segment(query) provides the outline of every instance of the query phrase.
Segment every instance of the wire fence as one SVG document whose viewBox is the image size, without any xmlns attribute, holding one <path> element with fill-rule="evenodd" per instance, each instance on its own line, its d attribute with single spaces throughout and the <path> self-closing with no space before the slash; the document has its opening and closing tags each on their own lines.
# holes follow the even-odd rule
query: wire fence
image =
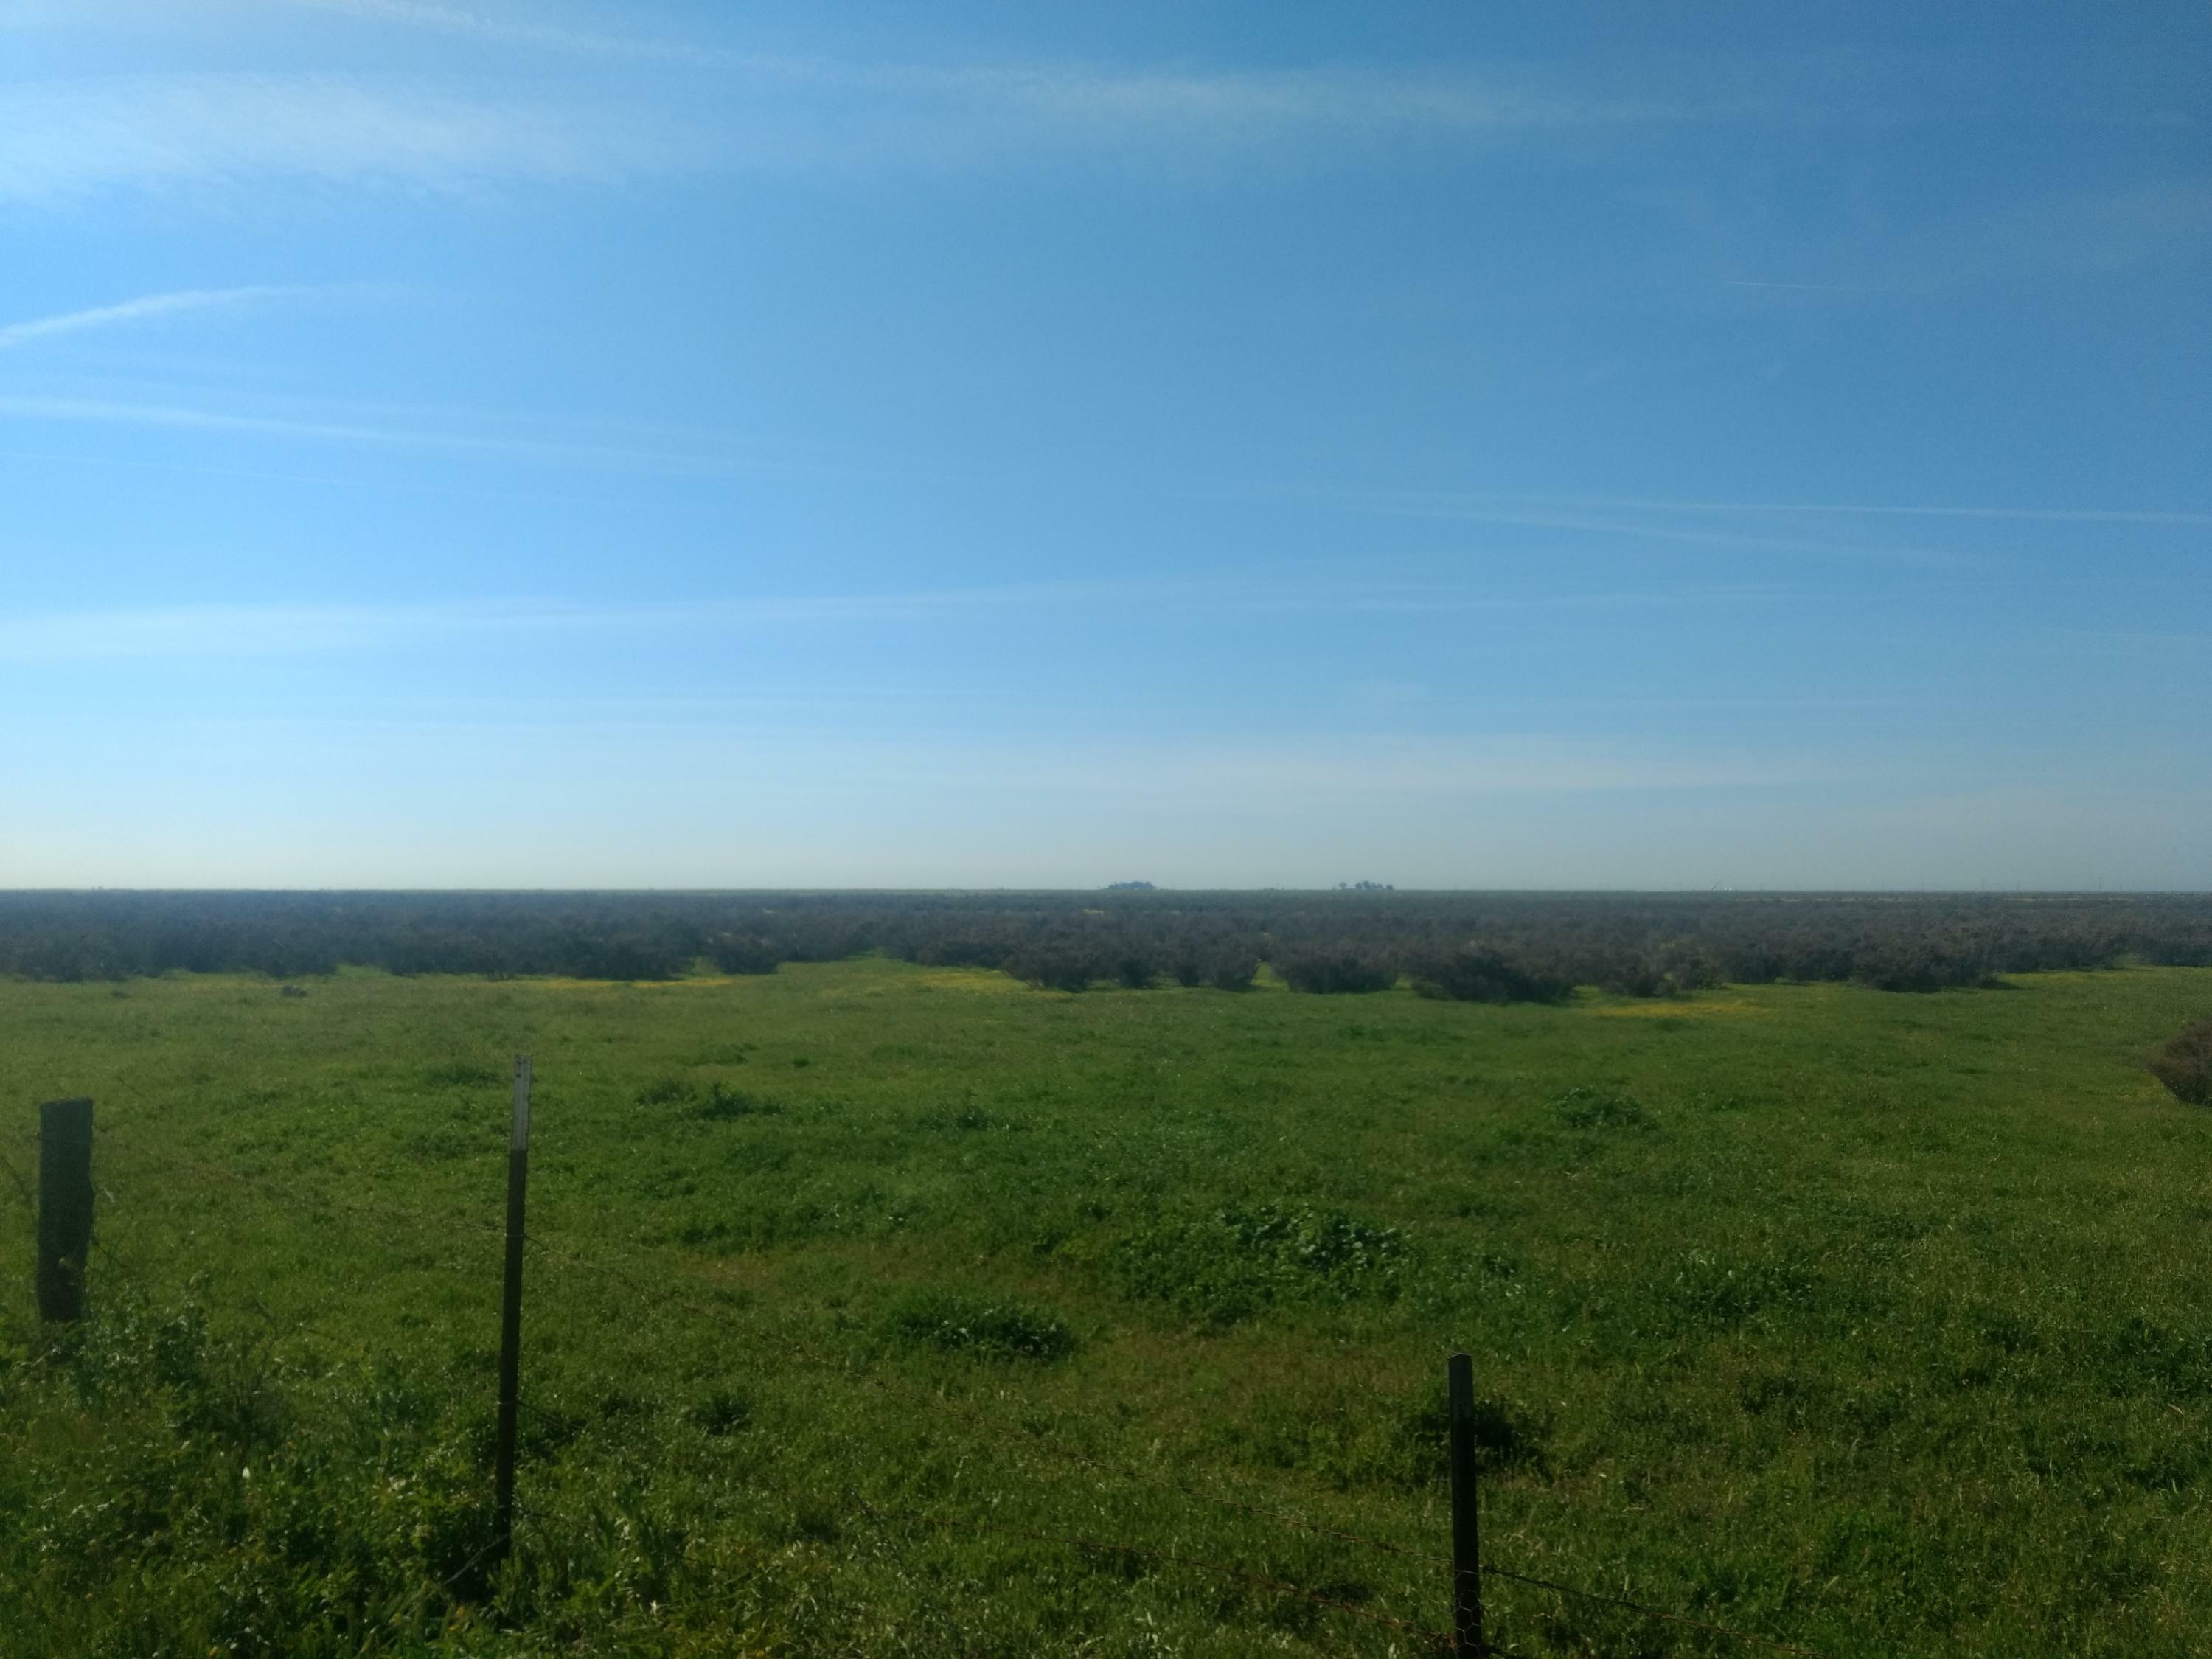
<svg viewBox="0 0 2212 1659">
<path fill-rule="evenodd" d="M 1434 1584 L 1449 1583 L 1453 1556 L 1354 1531 L 1230 1492 L 1213 1480 L 1176 1480 L 1068 1445 L 1056 1424 L 1046 1431 L 872 1368 L 855 1369 L 852 1358 L 797 1340 L 669 1283 L 666 1261 L 645 1269 L 576 1248 L 573 1242 L 526 1231 L 522 1243 L 538 1259 L 594 1274 L 656 1305 L 711 1322 L 787 1361 L 840 1375 L 902 1404 L 959 1422 L 964 1431 L 1002 1443 L 1010 1428 L 1020 1437 L 1022 1449 L 1116 1483 L 1215 1507 L 1291 1532 L 1391 1557 L 1435 1573 Z M 1005 1538 L 1195 1573 L 1418 1640 L 1440 1654 L 1465 1650 L 1450 1632 L 1348 1599 L 1341 1591 L 1136 1540 L 1064 1532 L 902 1506 L 852 1490 L 842 1495 L 846 1507 L 877 1523 Z M 404 1227 L 416 1236 L 458 1235 L 504 1238 L 501 1225 L 356 1195 L 315 1192 L 167 1149 L 154 1153 L 125 1137 L 121 1146 L 139 1166 L 233 1184 L 296 1212 Z M 1481 1577 L 1542 1592 L 1561 1604 L 1579 1603 L 1802 1659 L 1827 1659 L 1820 1650 L 1616 1595 L 1485 1562 Z M 396 1629 L 417 1619 L 433 1597 L 454 1594 L 507 1545 L 495 1536 L 442 1577 L 428 1577 L 387 1623 Z M 119 1251 L 96 1229 L 92 1245 L 106 1265 L 140 1286 L 155 1282 L 134 1252 Z M 563 1436 L 579 1436 L 591 1427 L 587 1419 L 522 1397 L 518 1408 Z M 369 1360 L 376 1352 L 356 1333 L 337 1334 L 320 1322 L 292 1315 L 288 1325 Z M 34 1221 L 39 1191 L 15 1159 L 0 1152 L 0 1175 Z M 755 1472 L 750 1485 L 793 1503 L 819 1502 L 820 1490 L 769 1481 Z M 1511 1649 L 1488 1638 L 1476 1650 L 1499 1659 L 1523 1659 Z M 118 1138 L 103 1130 L 100 1146 L 112 1151 Z M 124 1090 L 138 1106 L 154 1105 L 136 1090 Z"/>
</svg>

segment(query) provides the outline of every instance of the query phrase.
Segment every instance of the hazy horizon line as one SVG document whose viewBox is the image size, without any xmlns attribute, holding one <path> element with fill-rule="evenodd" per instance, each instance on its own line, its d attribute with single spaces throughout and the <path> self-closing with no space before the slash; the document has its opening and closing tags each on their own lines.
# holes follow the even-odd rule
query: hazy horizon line
<svg viewBox="0 0 2212 1659">
<path fill-rule="evenodd" d="M 1115 891 L 1205 896 L 1225 894 L 1342 894 L 1357 897 L 1505 895 L 1531 896 L 1727 896 L 1747 895 L 1774 897 L 1905 896 L 2080 898 L 2199 896 L 2212 895 L 2212 888 L 1878 886 L 1784 887 L 1711 885 L 1696 887 L 1593 886 L 1395 886 L 1361 889 L 1337 885 L 1181 886 L 1161 883 L 1134 890 L 1098 885 L 1008 886 L 819 885 L 773 886 L 590 886 L 487 887 L 483 886 L 353 887 L 340 885 L 247 887 L 81 886 L 0 887 L 0 900 L 33 895 L 231 896 L 338 894 L 342 895 L 491 896 L 930 895 L 975 896 L 1094 895 Z"/>
</svg>

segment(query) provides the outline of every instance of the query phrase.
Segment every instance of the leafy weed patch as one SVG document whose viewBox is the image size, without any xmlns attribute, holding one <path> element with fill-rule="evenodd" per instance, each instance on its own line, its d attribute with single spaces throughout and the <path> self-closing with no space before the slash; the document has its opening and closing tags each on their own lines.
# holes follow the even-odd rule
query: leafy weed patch
<svg viewBox="0 0 2212 1659">
<path fill-rule="evenodd" d="M 1164 1304 L 1182 1316 L 1204 1324 L 1225 1328 L 1275 1303 L 1391 1301 L 1402 1291 L 1413 1264 L 1413 1245 L 1405 1232 L 1337 1212 L 1262 1204 L 1224 1206 L 1202 1218 L 1164 1221 L 1126 1238 L 1115 1256 L 1117 1287 L 1132 1298 Z"/>
<path fill-rule="evenodd" d="M 988 1301 L 939 1290 L 912 1293 L 894 1308 L 888 1322 L 890 1332 L 902 1341 L 992 1358 L 1051 1361 L 1065 1358 L 1075 1350 L 1076 1340 L 1069 1327 L 1048 1308 L 1016 1301 Z"/>
<path fill-rule="evenodd" d="M 694 1109 L 695 1115 L 706 1121 L 726 1121 L 751 1116 L 781 1115 L 785 1109 L 782 1103 L 741 1091 L 729 1089 L 719 1082 L 713 1084 Z"/>
<path fill-rule="evenodd" d="M 1579 1085 L 1554 1097 L 1549 1106 L 1553 1117 L 1564 1127 L 1577 1130 L 1603 1132 L 1650 1130 L 1656 1127 L 1656 1118 L 1638 1101 L 1623 1094 Z"/>
</svg>

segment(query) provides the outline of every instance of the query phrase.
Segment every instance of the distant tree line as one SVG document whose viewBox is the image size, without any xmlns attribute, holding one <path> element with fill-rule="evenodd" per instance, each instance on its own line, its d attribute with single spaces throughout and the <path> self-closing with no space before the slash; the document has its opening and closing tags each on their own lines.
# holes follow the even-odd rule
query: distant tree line
<svg viewBox="0 0 2212 1659">
<path fill-rule="evenodd" d="M 1328 994 L 1370 993 L 1407 981 L 1425 995 L 1476 1001 L 1555 1000 L 1581 985 L 1644 997 L 1674 995 L 1726 982 L 1845 981 L 1903 992 L 1982 984 L 2002 974 L 2143 963 L 2212 965 L 2212 896 L 1622 895 L 1365 892 L 1193 894 L 1129 890 L 1091 894 L 823 893 L 0 893 L 0 974 L 46 981 L 120 980 L 173 970 L 257 973 L 291 980 L 357 964 L 404 975 L 448 973 L 652 981 L 701 972 L 772 974 L 781 963 L 837 960 L 872 952 L 924 964 L 996 969 L 1041 987 L 1249 987 L 1264 963 L 1296 990 Z"/>
</svg>

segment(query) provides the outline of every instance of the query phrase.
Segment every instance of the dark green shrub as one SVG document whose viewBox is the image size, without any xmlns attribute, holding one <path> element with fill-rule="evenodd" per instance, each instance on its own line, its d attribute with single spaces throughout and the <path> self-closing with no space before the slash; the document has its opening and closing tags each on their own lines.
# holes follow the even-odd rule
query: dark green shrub
<svg viewBox="0 0 2212 1659">
<path fill-rule="evenodd" d="M 1259 969 L 1259 951 L 1249 945 L 1211 945 L 1201 941 L 1182 943 L 1173 952 L 1170 970 L 1177 983 L 1189 989 L 1205 987 L 1224 990 L 1241 991 L 1249 989 Z"/>
<path fill-rule="evenodd" d="M 1140 989 L 1150 987 L 1159 970 L 1158 965 L 1148 951 L 1133 943 L 1125 943 L 1115 954 L 1113 961 L 1113 977 L 1124 988 Z"/>
<path fill-rule="evenodd" d="M 1039 988 L 1078 993 L 1085 989 L 1095 981 L 1111 976 L 1108 966 L 1094 946 L 1085 940 L 1066 939 L 1039 942 L 1024 946 L 1009 956 L 1003 963 L 1004 972 Z"/>
<path fill-rule="evenodd" d="M 1656 965 L 1668 994 L 1680 994 L 1717 987 L 1724 982 L 1725 975 L 1712 952 L 1699 941 L 1689 939 L 1675 939 L 1661 943 L 1656 952 Z"/>
<path fill-rule="evenodd" d="M 1388 951 L 1345 941 L 1332 946 L 1277 947 L 1272 960 L 1275 970 L 1293 990 L 1320 994 L 1366 994 L 1389 989 L 1398 981 L 1399 966 Z"/>
<path fill-rule="evenodd" d="M 681 978 L 696 954 L 680 942 L 665 938 L 639 935 L 599 936 L 580 932 L 566 939 L 552 954 L 549 967 L 563 977 L 622 982 L 664 981 Z"/>
<path fill-rule="evenodd" d="M 1213 988 L 1228 991 L 1245 991 L 1250 989 L 1258 972 L 1260 961 L 1256 951 L 1245 950 L 1224 952 L 1212 958 L 1205 969 L 1205 982 Z"/>
<path fill-rule="evenodd" d="M 776 942 L 751 934 L 723 934 L 711 944 L 706 954 L 719 972 L 732 975 L 769 975 L 776 972 L 781 957 Z"/>
<path fill-rule="evenodd" d="M 1993 977 L 1992 958 L 1987 950 L 1957 940 L 1924 935 L 1872 940 L 1853 951 L 1850 977 L 1854 983 L 1884 991 L 1920 993 L 1984 984 Z"/>
<path fill-rule="evenodd" d="M 780 961 L 823 963 L 867 951 L 936 965 L 996 967 L 1042 949 L 1059 956 L 1069 945 L 1091 959 L 1085 980 L 1113 978 L 1125 957 L 1195 971 L 1216 946 L 1243 947 L 1264 934 L 1282 951 L 1418 953 L 1476 938 L 1527 972 L 1644 995 L 1680 994 L 1710 984 L 1846 980 L 1898 990 L 1984 984 L 1994 975 L 2104 967 L 2126 959 L 2172 965 L 2212 965 L 2212 896 L 1709 895 L 1175 894 L 1129 891 L 1109 894 L 201 894 L 21 892 L 0 894 L 0 973 L 60 980 L 116 979 L 172 971 L 258 973 L 294 981 L 348 963 L 399 974 L 568 975 L 625 981 L 679 977 L 703 958 L 730 972 L 767 972 Z M 1049 983 L 1073 985 L 1072 970 L 1053 969 Z"/>
<path fill-rule="evenodd" d="M 1574 987 L 1568 981 L 1528 970 L 1492 951 L 1470 945 L 1452 952 L 1435 952 L 1419 958 L 1413 969 L 1415 990 L 1424 997 L 1486 1003 L 1557 1002 L 1570 995 Z"/>
<path fill-rule="evenodd" d="M 2194 1022 L 2172 1037 L 2148 1062 L 2149 1069 L 2176 1098 L 2191 1104 L 2212 1105 L 2212 1017 Z"/>
<path fill-rule="evenodd" d="M 1641 997 L 1674 997 L 1722 984 L 1727 978 L 1711 951 L 1693 939 L 1677 939 L 1660 943 L 1648 949 L 1611 957 L 1595 981 L 1613 994 Z"/>
</svg>

